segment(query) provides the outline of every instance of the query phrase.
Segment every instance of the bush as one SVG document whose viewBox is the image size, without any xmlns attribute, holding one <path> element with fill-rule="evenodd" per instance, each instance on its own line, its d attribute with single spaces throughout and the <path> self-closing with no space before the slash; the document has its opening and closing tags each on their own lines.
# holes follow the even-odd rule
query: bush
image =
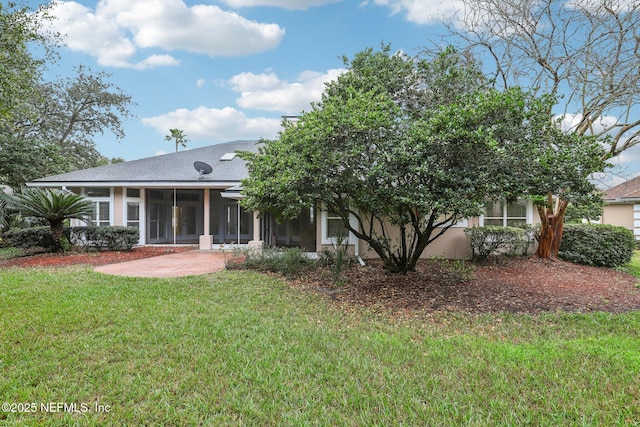
<svg viewBox="0 0 640 427">
<path fill-rule="evenodd" d="M 54 248 L 58 245 L 52 235 L 48 226 L 41 226 L 37 227 L 33 227 L 16 229 L 10 229 L 4 233 L 4 237 L 9 244 L 9 246 L 26 249 L 36 247 L 41 247 L 49 250 Z M 68 236 L 68 230 L 65 230 L 65 234 Z"/>
<path fill-rule="evenodd" d="M 602 224 L 565 224 L 561 245 L 559 249 L 559 257 L 564 260 L 576 263 L 604 267 L 615 267 L 627 264 L 631 259 L 636 248 L 636 241 L 632 232 L 624 227 Z"/>
<path fill-rule="evenodd" d="M 242 253 L 234 253 L 232 258 L 226 263 L 227 268 L 235 268 L 239 269 L 243 268 L 261 271 L 268 271 L 282 274 L 286 276 L 295 276 L 300 274 L 303 269 L 313 264 L 313 260 L 306 256 L 302 249 L 296 248 L 264 248 L 259 251 L 250 249 L 248 250 L 242 250 Z"/>
<path fill-rule="evenodd" d="M 485 259 L 489 256 L 501 255 L 512 256 L 518 256 L 526 254 L 531 242 L 529 234 L 523 228 L 492 226 L 465 228 L 465 233 L 470 241 L 473 259 Z"/>
<path fill-rule="evenodd" d="M 89 226 L 85 227 L 79 227 L 65 228 L 64 235 L 74 245 L 89 248 L 116 250 L 130 250 L 139 241 L 139 230 L 132 227 L 106 227 Z M 21 248 L 41 247 L 49 250 L 54 249 L 57 245 L 50 231 L 50 227 L 33 227 L 21 229 L 13 229 L 6 232 L 4 236 L 11 246 Z"/>
<path fill-rule="evenodd" d="M 138 243 L 139 239 L 139 230 L 133 227 L 111 226 L 87 226 L 83 227 L 73 227 L 71 230 L 70 241 L 75 245 L 90 248 L 113 250 L 131 250 L 134 245 Z"/>
</svg>

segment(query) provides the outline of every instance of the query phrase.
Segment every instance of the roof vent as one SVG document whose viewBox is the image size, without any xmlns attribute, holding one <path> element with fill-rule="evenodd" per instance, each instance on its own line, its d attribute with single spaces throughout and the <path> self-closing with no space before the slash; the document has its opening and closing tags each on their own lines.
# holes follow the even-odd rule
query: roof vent
<svg viewBox="0 0 640 427">
<path fill-rule="evenodd" d="M 234 152 L 232 153 L 226 153 L 219 159 L 222 161 L 230 161 L 234 159 L 236 155 L 236 153 Z"/>
</svg>

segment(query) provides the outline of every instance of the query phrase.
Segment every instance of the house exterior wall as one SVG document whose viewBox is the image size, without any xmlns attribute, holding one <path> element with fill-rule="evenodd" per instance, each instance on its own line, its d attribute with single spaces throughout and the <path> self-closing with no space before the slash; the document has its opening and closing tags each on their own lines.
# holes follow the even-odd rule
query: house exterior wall
<svg viewBox="0 0 640 427">
<path fill-rule="evenodd" d="M 123 187 L 113 187 L 112 191 L 113 205 L 113 213 L 114 211 L 113 220 L 113 225 L 117 226 L 121 226 L 126 225 L 124 222 L 124 196 Z"/>
<path fill-rule="evenodd" d="M 448 230 L 441 236 L 428 245 L 420 258 L 441 257 L 448 259 L 471 259 L 471 249 L 467 238 L 464 233 L 465 227 L 454 227 Z M 378 258 L 376 252 L 372 250 L 366 242 L 361 240 L 359 243 L 359 253 L 363 259 L 373 259 Z M 397 233 L 392 233 L 391 238 L 397 238 Z"/>
<path fill-rule="evenodd" d="M 610 204 L 604 207 L 601 221 L 603 224 L 607 224 L 621 226 L 633 231 L 634 229 L 634 203 L 623 203 L 621 204 Z"/>
</svg>

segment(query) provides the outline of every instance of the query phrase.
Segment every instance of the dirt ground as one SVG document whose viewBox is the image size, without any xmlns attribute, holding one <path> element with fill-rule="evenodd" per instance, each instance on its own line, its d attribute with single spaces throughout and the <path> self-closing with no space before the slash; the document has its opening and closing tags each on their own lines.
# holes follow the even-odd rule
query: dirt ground
<svg viewBox="0 0 640 427">
<path fill-rule="evenodd" d="M 538 314 L 544 312 L 592 312 L 597 311 L 617 313 L 640 310 L 640 287 L 636 286 L 640 279 L 615 270 L 578 265 L 560 261 L 542 261 L 537 259 L 514 258 L 481 265 L 468 264 L 466 268 L 461 269 L 460 264 L 443 261 L 424 261 L 418 265 L 417 271 L 403 276 L 385 273 L 378 262 L 364 267 L 354 267 L 345 271 L 342 276 L 342 282 L 335 285 L 328 284 L 326 272 L 322 278 L 311 275 L 292 281 L 294 285 L 326 294 L 330 298 L 342 304 L 353 304 L 383 309 L 399 315 L 415 315 L 443 311 L 457 311 L 478 314 L 483 313 L 504 312 Z"/>
<path fill-rule="evenodd" d="M 289 285 L 308 291 L 320 293 L 336 303 L 371 307 L 405 315 L 444 311 L 458 311 L 472 313 L 510 312 L 535 314 L 554 311 L 577 312 L 603 311 L 617 313 L 640 310 L 640 287 L 636 286 L 640 279 L 615 270 L 578 265 L 560 261 L 545 261 L 523 258 L 512 258 L 477 265 L 469 263 L 463 264 L 438 260 L 422 261 L 415 272 L 405 275 L 387 274 L 376 261 L 370 262 L 364 267 L 358 265 L 344 270 L 337 284 L 329 269 L 314 270 L 296 279 L 289 279 Z M 40 254 L 0 261 L 0 267 L 66 266 L 76 264 L 101 265 L 194 249 L 190 247 L 140 247 L 128 252 L 75 252 L 64 254 Z"/>
</svg>

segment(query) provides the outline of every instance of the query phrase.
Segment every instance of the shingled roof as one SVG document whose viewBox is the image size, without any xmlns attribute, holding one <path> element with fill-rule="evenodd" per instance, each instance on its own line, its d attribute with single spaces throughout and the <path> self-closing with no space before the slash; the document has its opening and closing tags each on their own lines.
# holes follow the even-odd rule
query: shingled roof
<svg viewBox="0 0 640 427">
<path fill-rule="evenodd" d="M 100 185 L 129 186 L 141 185 L 150 186 L 168 184 L 179 184 L 187 186 L 204 186 L 228 183 L 232 185 L 247 177 L 248 171 L 244 160 L 232 155 L 237 151 L 249 151 L 256 152 L 258 148 L 256 141 L 234 141 L 226 143 L 219 144 L 136 160 L 66 173 L 42 178 L 30 182 L 28 186 L 58 186 L 62 185 L 73 186 Z M 212 172 L 208 174 L 201 174 L 193 165 L 197 161 L 206 163 L 212 167 Z"/>
<path fill-rule="evenodd" d="M 623 183 L 611 188 L 605 192 L 604 200 L 610 203 L 613 202 L 628 202 L 640 200 L 640 175 Z"/>
</svg>

